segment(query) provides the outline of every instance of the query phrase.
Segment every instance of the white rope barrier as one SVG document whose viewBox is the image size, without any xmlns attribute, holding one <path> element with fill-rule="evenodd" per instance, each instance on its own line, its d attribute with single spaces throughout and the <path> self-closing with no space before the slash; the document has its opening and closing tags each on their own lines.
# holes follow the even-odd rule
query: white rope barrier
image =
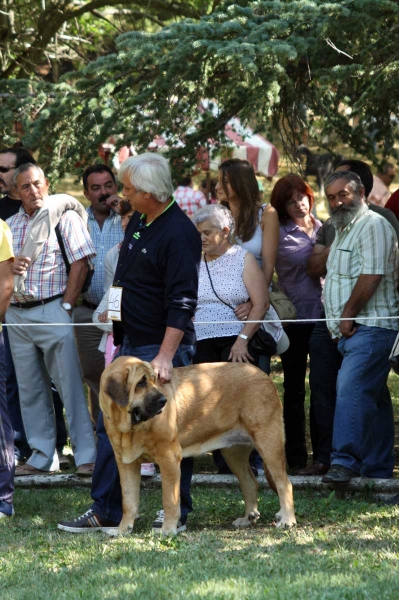
<svg viewBox="0 0 399 600">
<path fill-rule="evenodd" d="M 303 319 L 279 320 L 232 320 L 210 321 L 195 321 L 195 325 L 222 324 L 239 324 L 243 325 L 247 323 L 275 323 L 279 324 L 292 323 L 310 323 L 338 321 L 356 321 L 361 319 L 361 321 L 376 320 L 399 320 L 399 315 L 397 316 L 369 317 L 357 316 L 359 317 L 335 318 Z M 94 323 L 50 323 L 46 322 L 42 323 L 11 324 L 3 323 L 3 327 L 15 328 L 22 327 L 41 327 L 46 325 L 54 327 L 86 327 L 91 326 L 100 328 L 98 324 Z M 112 323 L 104 323 L 101 325 L 109 325 Z"/>
</svg>

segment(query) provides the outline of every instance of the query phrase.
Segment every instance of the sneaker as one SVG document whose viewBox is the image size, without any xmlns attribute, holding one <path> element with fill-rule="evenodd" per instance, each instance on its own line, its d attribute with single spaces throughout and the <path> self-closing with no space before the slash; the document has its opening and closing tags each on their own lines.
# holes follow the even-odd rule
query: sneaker
<svg viewBox="0 0 399 600">
<path fill-rule="evenodd" d="M 96 531 L 102 531 L 106 533 L 117 533 L 119 524 L 111 520 L 100 517 L 94 513 L 93 509 L 89 509 L 88 511 L 79 517 L 71 521 L 62 521 L 58 523 L 58 529 L 72 533 L 82 533 Z"/>
<path fill-rule="evenodd" d="M 161 529 L 163 525 L 164 521 L 164 510 L 162 509 L 157 512 L 157 514 L 156 518 L 153 523 L 152 528 L 153 533 L 161 533 Z M 177 524 L 177 533 L 185 532 L 187 528 L 185 522 L 184 524 L 179 520 Z"/>
<path fill-rule="evenodd" d="M 141 476 L 151 477 L 155 475 L 156 473 L 156 469 L 154 464 L 152 463 L 142 463 L 141 466 Z"/>
</svg>

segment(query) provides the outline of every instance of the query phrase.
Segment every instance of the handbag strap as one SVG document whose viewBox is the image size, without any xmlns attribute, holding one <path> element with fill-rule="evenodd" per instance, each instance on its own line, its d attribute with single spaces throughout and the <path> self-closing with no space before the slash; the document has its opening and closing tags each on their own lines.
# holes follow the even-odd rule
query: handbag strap
<svg viewBox="0 0 399 600">
<path fill-rule="evenodd" d="M 56 234 L 60 249 L 62 254 L 66 269 L 67 275 L 69 275 L 70 269 L 70 264 L 67 257 L 64 243 L 61 234 L 58 222 L 54 229 Z"/>
<path fill-rule="evenodd" d="M 208 263 L 207 264 L 206 254 L 204 254 L 204 260 L 206 267 L 207 272 L 212 290 L 215 295 L 222 303 L 230 308 L 234 311 L 235 311 L 235 309 L 232 305 L 225 301 L 221 298 L 220 297 L 215 290 L 209 270 Z"/>
</svg>

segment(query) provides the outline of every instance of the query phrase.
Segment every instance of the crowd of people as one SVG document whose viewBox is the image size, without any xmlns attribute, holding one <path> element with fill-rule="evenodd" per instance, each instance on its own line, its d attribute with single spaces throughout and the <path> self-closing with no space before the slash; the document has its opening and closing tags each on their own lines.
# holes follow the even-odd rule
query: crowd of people
<svg viewBox="0 0 399 600">
<path fill-rule="evenodd" d="M 263 202 L 254 169 L 247 160 L 229 159 L 220 164 L 216 186 L 203 182 L 206 195 L 193 189 L 191 177 L 183 178 L 174 190 L 168 160 L 154 152 L 129 158 L 120 165 L 118 179 L 106 164 L 94 164 L 83 172 L 83 189 L 90 206 L 86 209 L 68 194 L 51 194 L 45 174 L 27 150 L 9 147 L 0 152 L 0 283 L 0 315 L 4 325 L 0 343 L 0 518 L 13 515 L 14 470 L 17 476 L 53 473 L 70 465 L 62 450 L 66 442 L 65 414 L 78 476 L 92 476 L 92 506 L 82 515 L 58 523 L 60 529 L 73 533 L 116 530 L 123 514 L 118 471 L 99 405 L 100 378 L 105 366 L 118 356 L 134 356 L 150 362 L 161 383 L 169 381 L 173 367 L 220 361 L 252 362 L 269 374 L 271 354 L 281 354 L 284 379 L 284 414 L 287 464 L 291 474 L 323 476 L 324 483 L 343 484 L 358 476 L 392 478 L 395 460 L 393 409 L 388 387 L 389 355 L 399 329 L 398 258 L 399 223 L 391 210 L 367 201 L 375 182 L 367 163 L 346 159 L 324 183 L 331 217 L 323 223 L 313 216 L 314 192 L 299 175 L 289 174 L 277 180 L 268 202 Z M 190 490 L 194 458 L 182 459 L 178 532 L 186 529 L 187 516 L 193 509 Z M 273 277 L 296 309 L 297 320 L 283 327 L 269 298 Z M 309 416 L 313 459 L 309 464 L 306 440 L 305 383 L 308 361 L 311 398 Z M 270 351 L 261 351 L 253 342 L 261 327 L 270 340 Z M 263 467 L 255 450 L 249 462 L 255 476 Z M 216 450 L 214 458 L 220 472 L 229 472 L 222 456 Z M 164 515 L 161 507 L 153 523 L 154 532 L 161 529 Z M 154 475 L 155 465 L 143 462 L 141 475 Z M 392 164 L 379 175 L 392 175 Z M 85 397 L 83 381 L 88 385 L 88 403 Z"/>
</svg>

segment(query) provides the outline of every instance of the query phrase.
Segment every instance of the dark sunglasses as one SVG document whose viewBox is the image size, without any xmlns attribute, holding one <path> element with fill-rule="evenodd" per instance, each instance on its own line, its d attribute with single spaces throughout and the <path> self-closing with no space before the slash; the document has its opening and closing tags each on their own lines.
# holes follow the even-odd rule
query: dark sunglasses
<svg viewBox="0 0 399 600">
<path fill-rule="evenodd" d="M 15 167 L 8 167 L 0 166 L 0 173 L 8 173 L 10 170 L 15 169 L 17 168 Z"/>
</svg>

